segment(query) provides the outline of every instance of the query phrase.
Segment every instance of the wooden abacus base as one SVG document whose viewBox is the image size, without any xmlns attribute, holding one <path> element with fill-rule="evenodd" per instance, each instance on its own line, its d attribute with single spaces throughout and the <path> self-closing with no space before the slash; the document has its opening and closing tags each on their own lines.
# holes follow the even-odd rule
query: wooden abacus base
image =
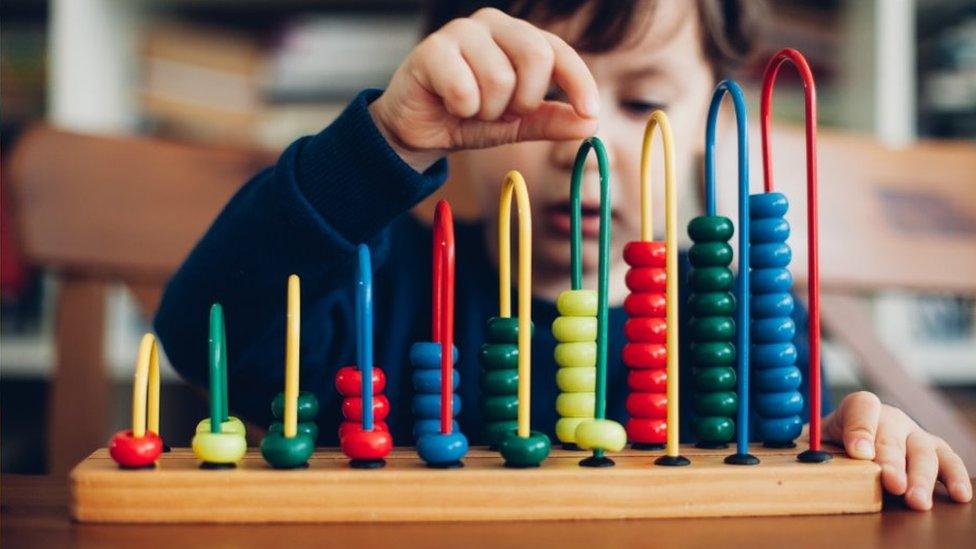
<svg viewBox="0 0 976 549">
<path fill-rule="evenodd" d="M 396 448 L 381 469 L 354 469 L 337 449 L 318 449 L 304 470 L 272 470 L 254 449 L 233 469 L 205 470 L 189 449 L 175 448 L 162 456 L 154 469 L 121 470 L 101 448 L 75 467 L 70 476 L 72 517 L 83 522 L 241 523 L 250 522 L 455 521 L 584 519 L 868 513 L 881 510 L 880 468 L 872 462 L 848 459 L 838 448 L 829 447 L 834 459 L 822 464 L 801 464 L 794 459 L 799 449 L 751 449 L 762 462 L 754 467 L 723 464 L 730 450 L 705 450 L 683 445 L 681 453 L 692 461 L 685 467 L 654 466 L 652 462 L 664 452 L 628 450 L 610 455 L 617 466 L 605 468 L 583 468 L 577 463 L 589 453 L 556 449 L 538 469 L 508 469 L 498 453 L 473 447 L 459 469 L 426 468 L 411 448 Z"/>
</svg>

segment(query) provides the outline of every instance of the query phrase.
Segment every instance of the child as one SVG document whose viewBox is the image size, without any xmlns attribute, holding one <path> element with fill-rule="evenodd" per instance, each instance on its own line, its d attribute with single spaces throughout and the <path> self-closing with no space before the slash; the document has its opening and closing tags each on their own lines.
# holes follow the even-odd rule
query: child
<svg viewBox="0 0 976 549">
<path fill-rule="evenodd" d="M 522 0 L 490 2 L 503 9 L 475 9 L 489 2 L 434 2 L 429 35 L 409 54 L 384 91 L 367 90 L 359 95 L 335 122 L 317 135 L 299 139 L 282 154 L 277 164 L 259 173 L 236 194 L 169 284 L 155 326 L 175 367 L 193 384 L 206 385 L 206 318 L 210 303 L 221 302 L 227 315 L 231 406 L 250 420 L 268 423 L 271 398 L 281 388 L 286 277 L 297 272 L 303 279 L 302 379 L 323 405 L 319 417 L 340 419 L 339 398 L 331 385 L 336 369 L 354 362 L 354 245 L 366 241 L 374 252 L 376 364 L 385 370 L 392 409 L 389 425 L 397 444 L 411 444 L 409 346 L 430 339 L 431 233 L 406 212 L 442 185 L 447 177 L 480 193 L 489 220 L 495 220 L 499 185 L 506 170 L 519 169 L 527 181 L 534 213 L 533 425 L 551 434 L 556 418 L 553 349 L 555 343 L 548 329 L 556 315 L 554 297 L 569 286 L 569 178 L 579 140 L 597 133 L 607 146 L 612 166 L 613 249 L 611 271 L 608 416 L 623 421 L 625 385 L 621 359 L 625 265 L 620 257 L 623 243 L 639 239 L 639 146 L 647 116 L 655 109 L 665 109 L 674 128 L 681 195 L 692 197 L 695 152 L 700 152 L 708 101 L 719 74 L 751 49 L 759 14 L 757 2 L 660 0 L 640 2 Z M 939 438 L 929 434 L 899 410 L 881 404 L 876 396 L 865 392 L 849 395 L 824 422 L 824 437 L 842 443 L 852 457 L 880 462 L 885 488 L 918 509 L 929 509 L 937 476 L 955 501 L 969 501 L 972 487 L 960 458 Z M 456 325 L 462 407 L 458 417 L 462 430 L 476 443 L 480 438 L 477 350 L 485 339 L 485 321 L 498 313 L 495 232 L 491 221 L 483 225 L 457 224 Z M 583 257 L 586 287 L 595 287 L 598 198 L 594 162 L 583 188 Z M 336 445 L 335 430 L 323 427 L 319 444 Z"/>
</svg>

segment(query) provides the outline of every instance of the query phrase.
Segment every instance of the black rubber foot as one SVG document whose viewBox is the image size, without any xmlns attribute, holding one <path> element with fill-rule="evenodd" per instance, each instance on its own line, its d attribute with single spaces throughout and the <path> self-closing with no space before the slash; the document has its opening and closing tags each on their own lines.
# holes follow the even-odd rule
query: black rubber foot
<svg viewBox="0 0 976 549">
<path fill-rule="evenodd" d="M 537 468 L 541 465 L 537 464 L 516 464 L 508 462 L 504 462 L 504 467 L 514 469 L 522 469 Z"/>
<path fill-rule="evenodd" d="M 654 463 L 655 465 L 666 466 L 685 466 L 690 465 L 691 461 L 684 457 L 679 455 L 680 456 L 662 456 L 656 459 Z"/>
<path fill-rule="evenodd" d="M 307 462 L 300 465 L 294 466 L 280 467 L 276 466 L 272 466 L 273 469 L 280 470 L 306 469 L 310 466 Z"/>
<path fill-rule="evenodd" d="M 200 469 L 211 470 L 219 470 L 232 469 L 236 468 L 236 464 L 232 463 L 220 463 L 202 462 L 200 465 Z"/>
<path fill-rule="evenodd" d="M 695 444 L 695 447 L 702 449 L 724 449 L 728 448 L 728 444 L 719 442 L 699 442 Z"/>
<path fill-rule="evenodd" d="M 727 456 L 724 460 L 725 464 L 736 465 L 756 465 L 760 463 L 760 460 L 754 456 L 748 453 L 744 454 L 737 453 Z"/>
<path fill-rule="evenodd" d="M 796 443 L 791 440 L 787 440 L 782 442 L 763 442 L 763 448 L 796 448 Z"/>
<path fill-rule="evenodd" d="M 156 463 L 151 463 L 151 464 L 140 466 L 127 466 L 119 465 L 119 469 L 124 470 L 137 470 L 156 469 Z"/>
<path fill-rule="evenodd" d="M 631 448 L 635 450 L 648 451 L 657 450 L 661 450 L 665 448 L 665 444 L 655 443 L 632 443 Z"/>
<path fill-rule="evenodd" d="M 428 462 L 427 466 L 430 468 L 439 469 L 449 469 L 464 468 L 464 463 L 459 460 L 453 462 L 433 464 Z"/>
<path fill-rule="evenodd" d="M 371 459 L 365 460 L 355 459 L 351 459 L 349 463 L 350 467 L 357 469 L 375 469 L 385 467 L 386 461 L 381 458 L 379 459 Z"/>
<path fill-rule="evenodd" d="M 579 462 L 579 466 L 586 467 L 600 468 L 611 467 L 615 465 L 615 462 L 611 459 L 607 457 L 599 457 L 591 456 L 584 459 Z"/>
<path fill-rule="evenodd" d="M 171 447 L 168 445 L 164 444 L 162 447 L 162 451 L 163 453 L 167 453 L 171 452 Z"/>
<path fill-rule="evenodd" d="M 823 451 L 808 450 L 801 453 L 797 456 L 797 460 L 804 463 L 823 463 L 831 460 L 832 456 L 828 453 Z"/>
<path fill-rule="evenodd" d="M 564 450 L 573 451 L 580 451 L 581 449 L 576 444 L 572 443 L 562 443 L 560 447 Z"/>
</svg>

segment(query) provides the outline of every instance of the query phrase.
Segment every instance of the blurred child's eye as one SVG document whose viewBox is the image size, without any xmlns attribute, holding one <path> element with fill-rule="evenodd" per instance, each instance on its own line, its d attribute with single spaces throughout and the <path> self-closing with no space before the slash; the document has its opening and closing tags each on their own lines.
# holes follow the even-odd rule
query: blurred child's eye
<svg viewBox="0 0 976 549">
<path fill-rule="evenodd" d="M 658 102 L 638 100 L 623 100 L 622 105 L 623 109 L 636 115 L 647 115 L 656 110 L 666 110 L 666 105 Z"/>
</svg>

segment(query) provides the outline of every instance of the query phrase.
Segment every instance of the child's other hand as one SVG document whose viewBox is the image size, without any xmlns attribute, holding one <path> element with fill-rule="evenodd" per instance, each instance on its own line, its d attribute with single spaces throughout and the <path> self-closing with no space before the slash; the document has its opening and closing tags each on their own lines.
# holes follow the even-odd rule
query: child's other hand
<svg viewBox="0 0 976 549">
<path fill-rule="evenodd" d="M 460 149 L 482 148 L 522 141 L 579 139 L 593 134 L 597 129 L 598 95 L 596 83 L 581 57 L 562 39 L 523 20 L 514 18 L 496 9 L 484 8 L 467 18 L 455 19 L 423 40 L 399 67 L 382 96 L 368 107 L 376 125 L 400 156 L 415 169 L 422 172 L 447 152 Z M 568 103 L 544 100 L 553 83 L 565 92 Z"/>
<path fill-rule="evenodd" d="M 930 510 L 936 480 L 942 480 L 954 502 L 969 502 L 972 498 L 972 486 L 965 466 L 960 457 L 940 438 L 925 431 L 901 410 L 881 403 L 875 394 L 863 391 L 848 395 L 836 410 L 823 420 L 823 437 L 843 444 L 848 455 L 857 459 L 872 460 L 882 466 L 882 484 L 887 491 L 896 495 L 904 495 L 907 505 L 916 510 Z"/>
</svg>

